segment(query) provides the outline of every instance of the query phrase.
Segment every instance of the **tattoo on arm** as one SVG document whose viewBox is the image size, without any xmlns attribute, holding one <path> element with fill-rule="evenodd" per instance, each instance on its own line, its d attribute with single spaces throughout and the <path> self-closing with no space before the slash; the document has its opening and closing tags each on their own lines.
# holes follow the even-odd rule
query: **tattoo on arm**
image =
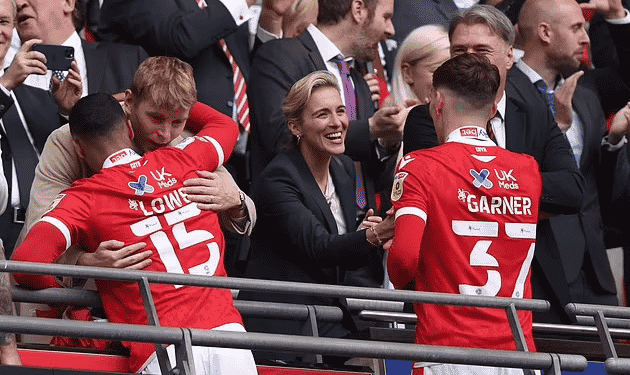
<svg viewBox="0 0 630 375">
<path fill-rule="evenodd" d="M 9 273 L 4 272 L 0 272 L 0 315 L 15 315 L 14 306 L 12 302 L 11 291 L 11 284 L 10 280 Z M 6 346 L 11 344 L 15 342 L 15 335 L 12 333 L 8 333 L 0 332 L 0 346 Z M 0 260 L 5 260 L 4 250 L 0 245 Z"/>
</svg>

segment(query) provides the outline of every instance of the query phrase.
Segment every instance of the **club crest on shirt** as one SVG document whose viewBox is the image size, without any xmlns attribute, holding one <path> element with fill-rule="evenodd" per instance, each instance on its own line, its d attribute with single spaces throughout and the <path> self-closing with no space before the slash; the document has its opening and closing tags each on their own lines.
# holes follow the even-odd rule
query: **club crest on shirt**
<svg viewBox="0 0 630 375">
<path fill-rule="evenodd" d="M 470 173 L 474 178 L 473 183 L 473 185 L 477 188 L 483 187 L 487 189 L 491 189 L 493 187 L 493 183 L 491 182 L 489 178 L 490 172 L 488 169 L 484 169 L 479 172 L 478 172 L 471 168 Z"/>
<path fill-rule="evenodd" d="M 408 175 L 408 173 L 406 172 L 398 172 L 395 176 L 391 196 L 392 201 L 398 201 L 401 197 L 403 193 L 403 184 L 405 179 Z"/>
<path fill-rule="evenodd" d="M 129 181 L 128 186 L 134 190 L 136 195 L 140 195 L 141 196 L 145 194 L 146 193 L 152 193 L 155 191 L 154 187 L 150 185 L 147 183 L 148 179 L 145 175 L 141 175 L 138 180 L 137 182 L 130 182 Z"/>
<path fill-rule="evenodd" d="M 62 194 L 58 194 L 56 198 L 53 200 L 48 208 L 44 213 L 42 216 L 43 216 L 55 209 L 60 203 L 66 195 L 67 194 L 60 193 Z"/>
</svg>

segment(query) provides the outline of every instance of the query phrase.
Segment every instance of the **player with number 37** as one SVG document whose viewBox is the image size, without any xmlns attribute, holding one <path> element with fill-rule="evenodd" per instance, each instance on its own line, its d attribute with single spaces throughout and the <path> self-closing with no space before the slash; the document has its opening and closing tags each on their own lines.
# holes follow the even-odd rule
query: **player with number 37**
<svg viewBox="0 0 630 375">
<path fill-rule="evenodd" d="M 398 289 L 407 288 L 423 291 L 470 295 L 531 298 L 529 271 L 535 248 L 536 228 L 542 185 L 542 180 L 536 160 L 529 155 L 513 153 L 497 146 L 487 135 L 486 126 L 496 111 L 495 100 L 500 78 L 498 69 L 484 57 L 472 54 L 464 54 L 447 61 L 434 72 L 430 108 L 440 146 L 408 153 L 400 162 L 392 191 L 392 198 L 395 211 L 395 234 L 388 256 L 388 270 L 391 281 Z M 416 342 L 420 344 L 512 350 L 516 347 L 506 313 L 503 309 L 479 308 L 425 304 L 416 304 L 415 309 L 418 319 Z M 524 373 L 519 369 L 473 368 L 478 366 L 426 363 L 414 363 L 414 375 L 476 373 L 514 375 Z M 528 350 L 535 351 L 532 333 L 532 316 L 530 311 L 518 311 L 518 317 L 522 325 Z"/>
</svg>

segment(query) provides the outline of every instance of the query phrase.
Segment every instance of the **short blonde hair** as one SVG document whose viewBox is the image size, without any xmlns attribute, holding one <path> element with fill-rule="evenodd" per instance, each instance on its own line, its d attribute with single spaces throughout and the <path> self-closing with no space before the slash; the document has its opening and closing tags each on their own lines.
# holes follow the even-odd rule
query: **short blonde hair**
<svg viewBox="0 0 630 375">
<path fill-rule="evenodd" d="M 333 74 L 325 70 L 313 72 L 302 78 L 293 85 L 286 96 L 282 107 L 282 111 L 287 120 L 292 122 L 301 123 L 302 116 L 307 104 L 311 97 L 314 90 L 324 87 L 330 87 L 334 88 L 338 91 L 340 91 L 337 79 Z"/>
<path fill-rule="evenodd" d="M 197 91 L 192 68 L 188 63 L 184 62 L 177 58 L 164 56 L 151 57 L 142 62 L 135 74 L 130 88 L 135 104 L 148 98 L 156 106 L 160 108 L 168 108 L 189 110 L 197 100 Z"/>
<path fill-rule="evenodd" d="M 420 63 L 428 65 L 444 61 L 437 61 L 439 54 L 435 52 L 444 50 L 449 51 L 450 45 L 447 32 L 442 27 L 435 25 L 425 25 L 414 30 L 405 38 L 398 50 L 394 64 L 392 80 L 392 93 L 394 104 L 403 104 L 408 100 L 418 99 L 411 87 L 405 81 L 402 72 L 402 66 L 404 62 L 413 65 Z"/>
</svg>

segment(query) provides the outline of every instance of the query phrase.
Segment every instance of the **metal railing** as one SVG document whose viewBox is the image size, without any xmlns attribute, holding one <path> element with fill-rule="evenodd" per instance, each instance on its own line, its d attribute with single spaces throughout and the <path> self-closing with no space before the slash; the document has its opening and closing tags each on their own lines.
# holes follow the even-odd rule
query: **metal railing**
<svg viewBox="0 0 630 375">
<path fill-rule="evenodd" d="M 549 307 L 548 301 L 460 295 L 312 284 L 275 281 L 186 275 L 155 272 L 120 270 L 75 266 L 6 261 L 0 261 L 0 272 L 50 275 L 138 282 L 150 326 L 143 326 L 103 323 L 76 322 L 18 317 L 1 317 L 0 322 L 0 331 L 80 337 L 87 337 L 155 343 L 161 369 L 164 374 L 191 374 L 193 370 L 191 351 L 191 345 L 227 347 L 324 354 L 330 354 L 444 363 L 521 368 L 543 370 L 549 374 L 560 374 L 561 370 L 572 371 L 583 371 L 587 365 L 586 358 L 578 355 L 529 353 L 516 310 L 546 311 Z M 498 308 L 505 309 L 511 326 L 518 351 L 442 347 L 408 344 L 272 334 L 228 332 L 181 328 L 159 327 L 159 322 L 149 287 L 149 282 L 169 284 L 199 286 L 291 294 L 310 295 L 449 305 Z M 250 312 L 277 317 L 273 312 L 284 307 L 266 303 L 257 306 L 249 304 Z M 175 344 L 177 365 L 172 369 L 161 344 Z M 336 319 L 334 310 L 316 312 L 311 305 L 306 307 L 306 318 L 314 320 L 330 312 L 330 319 Z M 286 319 L 299 313 L 286 311 Z"/>
<path fill-rule="evenodd" d="M 623 321 L 614 320 L 610 321 L 609 318 L 618 319 L 630 319 L 630 308 L 626 307 L 598 305 L 591 305 L 574 303 L 570 303 L 565 307 L 568 312 L 578 316 L 588 316 L 593 318 L 598 333 L 606 354 L 605 368 L 608 373 L 619 374 L 626 374 L 630 373 L 630 358 L 619 358 L 612 337 L 612 333 L 613 329 L 610 328 L 611 323 L 618 326 L 624 325 Z"/>
</svg>

